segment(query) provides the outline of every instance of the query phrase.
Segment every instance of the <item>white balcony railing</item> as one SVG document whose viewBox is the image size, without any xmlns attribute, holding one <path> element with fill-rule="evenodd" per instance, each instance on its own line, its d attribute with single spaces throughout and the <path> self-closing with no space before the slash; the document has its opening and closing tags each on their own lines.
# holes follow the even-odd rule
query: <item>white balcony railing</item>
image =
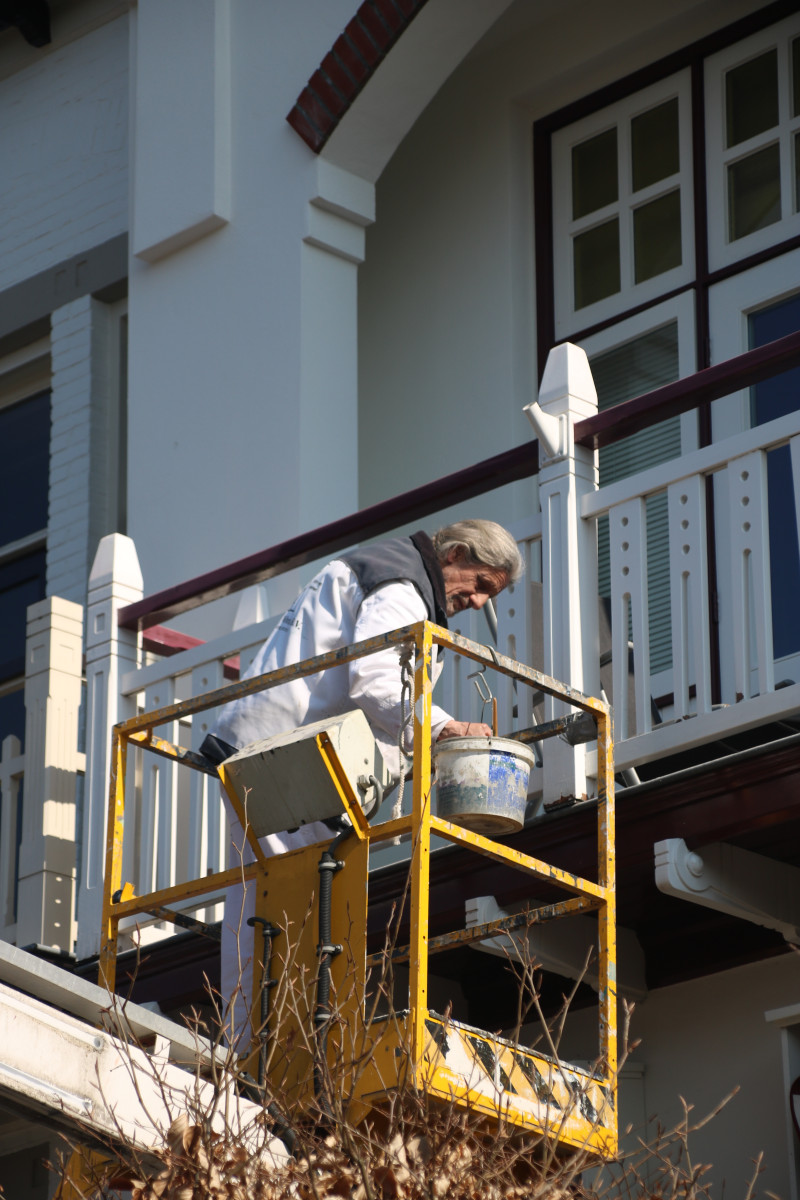
<svg viewBox="0 0 800 1200">
<path fill-rule="evenodd" d="M 795 713 L 800 707 L 800 681 L 776 688 L 772 650 L 768 512 L 765 481 L 767 452 L 782 445 L 790 445 L 795 481 L 800 480 L 800 412 L 598 489 L 595 452 L 575 443 L 574 426 L 597 410 L 594 389 L 585 355 L 574 347 L 560 347 L 552 352 L 533 417 L 540 440 L 539 511 L 512 527 L 526 560 L 526 577 L 498 598 L 498 649 L 592 695 L 600 690 L 598 622 L 597 521 L 607 515 L 610 529 L 613 697 L 616 701 L 616 768 L 629 768 Z M 118 610 L 142 597 L 141 577 L 132 542 L 115 534 L 102 543 L 92 576 L 87 616 L 88 774 L 84 806 L 78 954 L 98 951 L 110 727 L 139 708 L 150 710 L 220 687 L 226 680 L 226 664 L 238 654 L 243 669 L 278 618 L 261 621 L 155 661 L 144 661 L 136 634 L 118 626 Z M 228 842 L 223 811 L 212 780 L 140 751 L 134 757 L 125 826 L 124 873 L 140 894 L 224 867 Z M 649 661 L 647 561 L 645 499 L 659 493 L 667 494 L 672 648 L 671 700 L 661 724 L 653 723 L 651 698 L 655 686 Z M 594 794 L 595 757 L 592 748 L 551 740 L 544 745 L 542 764 L 533 771 L 532 790 L 544 800 Z M 716 506 L 717 576 L 724 594 L 719 653 L 725 665 L 723 702 L 712 703 L 711 672 L 712 625 L 709 618 L 706 496 L 709 477 L 720 499 Z M 463 719 L 479 719 L 483 706 L 466 661 L 452 655 L 439 688 L 441 705 Z M 494 677 L 501 732 L 515 732 L 556 714 L 549 705 L 543 712 L 502 677 Z M 185 727 L 160 730 L 169 741 L 197 750 L 214 717 L 211 711 Z M 466 613 L 452 623 L 459 631 L 486 644 L 490 639 L 483 614 Z M 212 920 L 221 911 L 214 904 L 201 915 Z M 156 924 L 144 936 L 162 936 Z"/>
</svg>

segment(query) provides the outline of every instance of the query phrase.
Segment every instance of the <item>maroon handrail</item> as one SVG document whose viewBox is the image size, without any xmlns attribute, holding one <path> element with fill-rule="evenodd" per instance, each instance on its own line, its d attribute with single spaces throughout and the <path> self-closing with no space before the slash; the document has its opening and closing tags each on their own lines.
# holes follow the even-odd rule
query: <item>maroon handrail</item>
<svg viewBox="0 0 800 1200">
<path fill-rule="evenodd" d="M 673 416 L 679 415 L 700 405 L 762 381 L 800 363 L 800 332 L 796 332 L 657 389 L 616 405 L 575 425 L 575 443 L 594 449 L 604 447 Z"/>
<path fill-rule="evenodd" d="M 503 453 L 322 526 L 212 571 L 156 593 L 121 609 L 118 620 L 123 628 L 145 629 L 216 599 L 226 596 L 324 556 L 328 557 L 356 543 L 392 530 L 404 523 L 421 519 L 442 509 L 505 485 L 535 475 L 538 471 L 538 443 L 533 440 Z"/>
<path fill-rule="evenodd" d="M 145 629 L 197 607 L 353 545 L 450 506 L 538 472 L 538 442 L 532 441 L 412 490 L 142 599 L 119 610 L 119 625 L 125 628 Z M 575 443 L 594 449 L 606 446 L 663 420 L 762 381 L 800 363 L 800 331 L 620 404 L 575 424 Z"/>
</svg>

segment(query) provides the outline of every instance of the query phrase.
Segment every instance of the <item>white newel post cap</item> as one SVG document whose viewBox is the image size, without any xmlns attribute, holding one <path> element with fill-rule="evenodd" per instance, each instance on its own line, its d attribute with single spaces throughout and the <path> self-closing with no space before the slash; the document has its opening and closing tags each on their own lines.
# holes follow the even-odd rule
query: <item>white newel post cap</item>
<svg viewBox="0 0 800 1200">
<path fill-rule="evenodd" d="M 597 394 L 587 356 L 583 349 L 570 343 L 563 343 L 549 351 L 538 399 L 527 406 L 523 410 L 530 421 L 540 442 L 545 460 L 571 455 L 573 447 L 572 425 L 593 415 L 598 411 Z"/>
<path fill-rule="evenodd" d="M 89 592 L 112 583 L 133 589 L 141 594 L 143 590 L 143 578 L 134 542 L 130 537 L 117 533 L 104 536 L 99 542 L 89 579 Z"/>
</svg>

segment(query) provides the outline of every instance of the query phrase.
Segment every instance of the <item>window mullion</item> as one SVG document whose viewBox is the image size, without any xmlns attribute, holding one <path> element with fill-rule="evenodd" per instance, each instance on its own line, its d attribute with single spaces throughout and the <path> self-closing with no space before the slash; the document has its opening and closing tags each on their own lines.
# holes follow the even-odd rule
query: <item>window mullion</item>
<svg viewBox="0 0 800 1200">
<path fill-rule="evenodd" d="M 620 276 L 623 292 L 634 287 L 633 226 L 633 204 L 630 117 L 626 117 L 618 124 L 618 175 L 620 238 Z"/>
</svg>

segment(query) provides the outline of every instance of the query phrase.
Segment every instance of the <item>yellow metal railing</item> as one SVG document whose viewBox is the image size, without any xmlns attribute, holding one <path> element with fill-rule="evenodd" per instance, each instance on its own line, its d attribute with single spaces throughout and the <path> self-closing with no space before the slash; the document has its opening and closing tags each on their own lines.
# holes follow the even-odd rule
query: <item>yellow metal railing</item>
<svg viewBox="0 0 800 1200">
<path fill-rule="evenodd" d="M 409 962 L 409 1011 L 402 1026 L 390 1023 L 401 1044 L 383 1057 L 392 1063 L 405 1055 L 404 1075 L 428 1093 L 587 1148 L 607 1158 L 617 1152 L 616 1107 L 617 1037 L 613 744 L 609 705 L 581 694 L 542 673 L 430 623 L 422 622 L 309 660 L 140 715 L 114 727 L 99 981 L 114 990 L 119 920 L 145 914 L 206 895 L 237 882 L 270 874 L 281 880 L 280 859 L 267 860 L 232 788 L 227 789 L 257 861 L 139 897 L 121 883 L 127 749 L 131 744 L 214 776 L 217 772 L 202 756 L 160 739 L 154 731 L 167 722 L 189 717 L 237 698 L 353 661 L 391 646 L 413 645 L 415 652 L 413 802 L 411 814 L 375 825 L 368 824 L 331 746 L 318 736 L 318 745 L 354 829 L 357 845 L 365 847 L 352 858 L 366 874 L 368 846 L 405 834 L 411 837 L 410 945 L 397 949 L 397 959 Z M 475 1055 L 478 1040 L 485 1043 L 480 1060 L 492 1054 L 497 1070 L 489 1082 L 455 1070 L 436 1046 L 460 1036 L 456 1021 L 438 1044 L 431 1031 L 444 1020 L 428 1009 L 428 953 L 493 935 L 509 925 L 505 922 L 431 938 L 428 931 L 431 840 L 434 835 L 568 893 L 570 898 L 531 909 L 523 916 L 526 927 L 586 910 L 598 912 L 598 1065 L 588 1073 L 473 1030 L 464 1035 L 465 1054 Z M 597 881 L 585 879 L 439 817 L 431 811 L 431 744 L 432 646 L 438 645 L 591 715 L 597 727 Z M 398 1078 L 399 1066 L 387 1074 L 363 1073 L 355 1098 L 384 1096 Z M 352 892 L 363 897 L 364 931 L 358 931 L 358 953 L 366 971 L 366 878 Z M 563 718 L 524 733 L 524 741 L 540 740 L 563 731 Z M 545 1081 L 545 1095 L 525 1083 L 534 1077 Z M 498 1088 L 497 1079 L 503 1076 L 516 1084 Z M 319 855 L 319 846 L 305 849 Z M 225 783 L 224 764 L 218 774 Z"/>
</svg>

